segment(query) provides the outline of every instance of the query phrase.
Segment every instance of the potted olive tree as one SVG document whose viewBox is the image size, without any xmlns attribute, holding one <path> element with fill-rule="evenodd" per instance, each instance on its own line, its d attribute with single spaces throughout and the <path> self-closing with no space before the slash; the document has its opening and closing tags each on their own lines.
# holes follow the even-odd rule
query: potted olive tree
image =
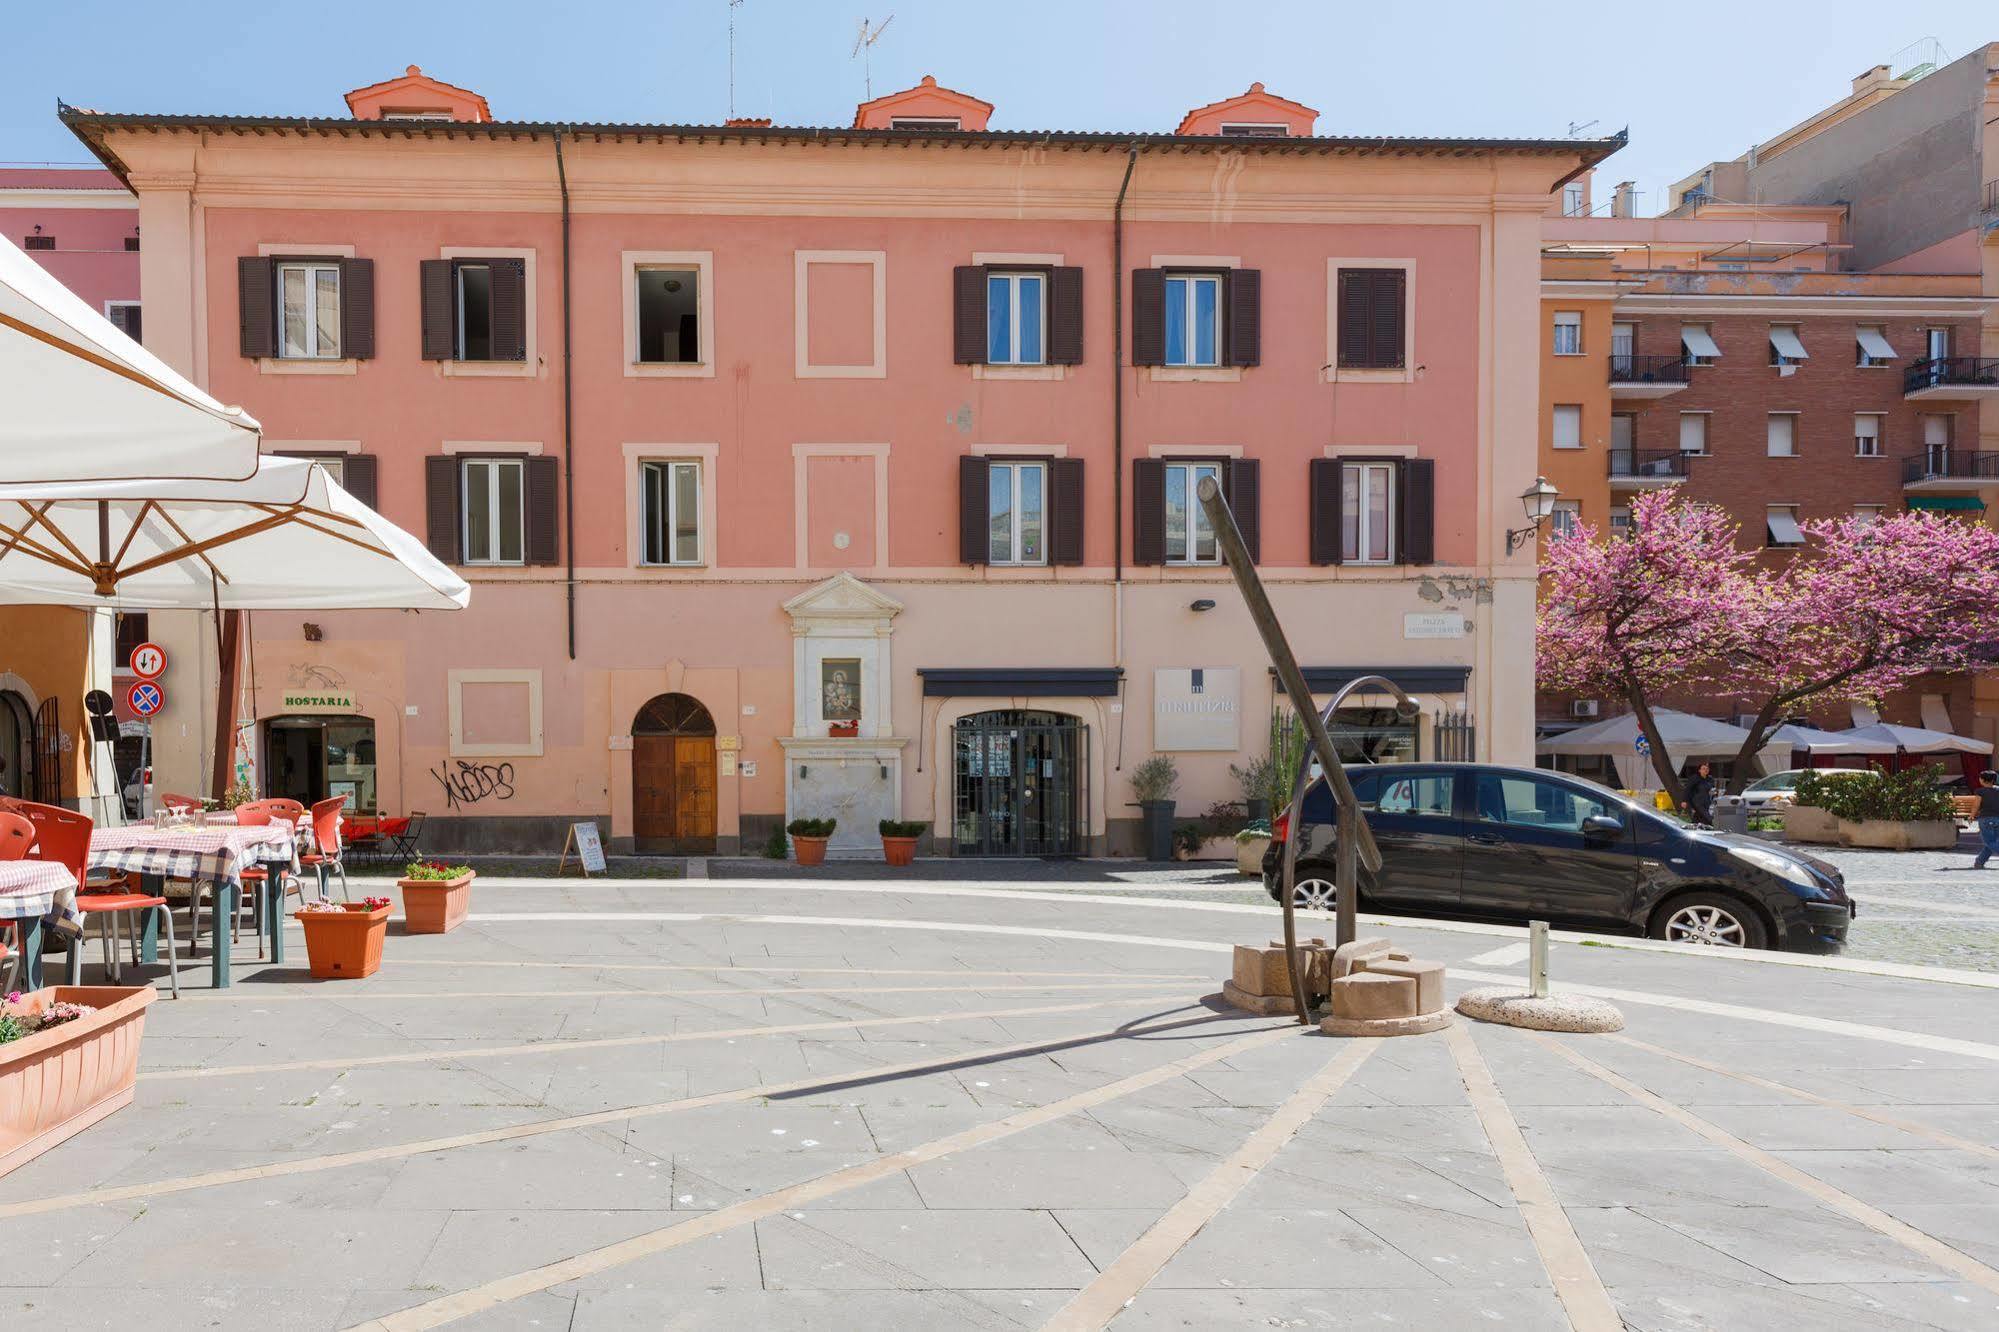
<svg viewBox="0 0 1999 1332">
<path fill-rule="evenodd" d="M 835 818 L 799 818 L 790 822 L 785 829 L 790 836 L 796 861 L 800 866 L 817 866 L 824 863 L 828 841 L 838 825 Z"/>
<path fill-rule="evenodd" d="M 1170 756 L 1157 754 L 1139 763 L 1132 771 L 1130 779 L 1135 799 L 1141 811 L 1142 846 L 1147 860 L 1166 861 L 1174 858 L 1174 796 L 1179 778 L 1176 764 Z"/>
</svg>

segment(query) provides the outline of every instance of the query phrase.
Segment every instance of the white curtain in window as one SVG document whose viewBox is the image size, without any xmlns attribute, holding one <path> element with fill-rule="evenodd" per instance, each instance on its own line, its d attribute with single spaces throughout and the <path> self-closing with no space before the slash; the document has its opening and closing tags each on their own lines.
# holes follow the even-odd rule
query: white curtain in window
<svg viewBox="0 0 1999 1332">
<path fill-rule="evenodd" d="M 1705 414 L 1697 413 L 1682 413 L 1680 420 L 1680 447 L 1683 452 L 1694 453 L 1701 453 L 1705 451 L 1707 418 Z"/>
</svg>

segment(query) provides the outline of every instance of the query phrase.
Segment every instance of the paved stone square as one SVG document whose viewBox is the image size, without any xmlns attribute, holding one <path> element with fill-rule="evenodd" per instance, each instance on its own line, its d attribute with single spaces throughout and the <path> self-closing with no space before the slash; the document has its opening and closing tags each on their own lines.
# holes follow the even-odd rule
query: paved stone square
<svg viewBox="0 0 1999 1332">
<path fill-rule="evenodd" d="M 1999 1315 L 1999 976 L 1883 974 L 1879 964 L 1807 965 L 1657 946 L 1555 945 L 1555 982 L 1617 1002 L 1629 1024 L 1618 1036 L 1556 1037 L 1462 1022 L 1432 1036 L 1347 1041 L 1209 1005 L 1236 943 L 1270 936 L 1275 909 L 1172 879 L 1031 885 L 926 876 L 890 880 L 795 876 L 648 882 L 481 880 L 469 924 L 450 936 L 391 936 L 382 972 L 362 982 L 310 982 L 297 935 L 286 967 L 255 965 L 246 938 L 234 989 L 214 993 L 191 966 L 182 998 L 151 1007 L 136 1104 L 0 1181 L 0 1328 L 1084 1328 L 1294 1327 L 1991 1328 Z M 1520 931 L 1399 923 L 1384 932 L 1450 967 L 1451 992 L 1519 977 Z"/>
</svg>

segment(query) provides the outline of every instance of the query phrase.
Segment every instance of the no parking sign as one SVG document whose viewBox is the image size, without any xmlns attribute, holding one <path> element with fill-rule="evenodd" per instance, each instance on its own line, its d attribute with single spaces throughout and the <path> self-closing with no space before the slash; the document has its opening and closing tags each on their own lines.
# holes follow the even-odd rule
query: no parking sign
<svg viewBox="0 0 1999 1332">
<path fill-rule="evenodd" d="M 164 691 L 157 682 L 149 680 L 139 680 L 128 687 L 127 702 L 134 715 L 141 718 L 148 718 L 156 714 L 164 705 Z"/>
</svg>

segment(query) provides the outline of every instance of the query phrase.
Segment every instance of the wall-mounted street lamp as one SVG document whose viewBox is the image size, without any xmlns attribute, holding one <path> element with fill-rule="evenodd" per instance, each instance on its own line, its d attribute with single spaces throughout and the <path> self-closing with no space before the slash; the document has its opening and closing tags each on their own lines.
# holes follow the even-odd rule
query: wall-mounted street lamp
<svg viewBox="0 0 1999 1332">
<path fill-rule="evenodd" d="M 1552 513 L 1559 491 L 1543 476 L 1537 476 L 1534 483 L 1519 496 L 1531 524 L 1523 528 L 1506 531 L 1506 552 L 1509 556 L 1519 547 L 1532 540 Z"/>
</svg>

